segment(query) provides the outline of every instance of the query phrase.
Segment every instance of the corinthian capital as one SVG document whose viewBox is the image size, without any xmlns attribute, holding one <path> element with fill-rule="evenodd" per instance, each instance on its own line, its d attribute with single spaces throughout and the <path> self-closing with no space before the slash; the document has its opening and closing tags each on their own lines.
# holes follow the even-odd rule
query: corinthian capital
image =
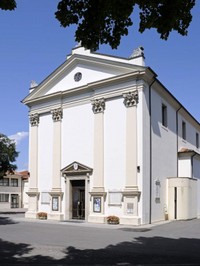
<svg viewBox="0 0 200 266">
<path fill-rule="evenodd" d="M 39 122 L 39 116 L 36 112 L 36 114 L 31 114 L 29 117 L 31 126 L 38 126 Z"/>
<path fill-rule="evenodd" d="M 136 105 L 137 105 L 139 98 L 138 96 L 138 92 L 137 91 L 133 91 L 131 92 L 130 92 L 123 94 L 124 100 L 124 105 L 127 107 L 132 107 Z"/>
<path fill-rule="evenodd" d="M 52 118 L 54 122 L 61 121 L 61 120 L 63 116 L 62 108 L 59 108 L 55 109 L 51 111 L 52 115 Z"/>
<path fill-rule="evenodd" d="M 100 98 L 102 99 L 96 99 L 92 101 L 92 109 L 94 113 L 94 114 L 99 113 L 100 113 L 104 112 L 105 108 L 105 102 L 104 98 Z"/>
</svg>

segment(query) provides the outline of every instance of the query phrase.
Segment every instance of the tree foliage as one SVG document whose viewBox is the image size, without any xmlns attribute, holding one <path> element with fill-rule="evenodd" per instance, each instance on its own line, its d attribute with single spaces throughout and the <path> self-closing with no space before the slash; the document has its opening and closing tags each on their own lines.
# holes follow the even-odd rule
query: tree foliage
<svg viewBox="0 0 200 266">
<path fill-rule="evenodd" d="M 171 31 L 174 30 L 183 35 L 187 35 L 187 30 L 192 19 L 191 10 L 195 4 L 195 0 L 163 0 L 159 1 L 153 0 L 76 0 L 78 1 L 70 0 L 61 0 L 58 5 L 58 11 L 55 13 L 56 17 L 60 22 L 61 26 L 66 27 L 72 24 L 77 24 L 77 29 L 75 35 L 76 41 L 81 42 L 84 47 L 96 50 L 99 46 L 99 44 L 108 44 L 113 48 L 117 48 L 120 43 L 121 37 L 128 34 L 128 29 L 133 23 L 131 16 L 136 5 L 139 7 L 140 13 L 139 11 L 140 19 L 139 30 L 141 33 L 148 29 L 155 28 L 162 39 L 167 40 Z"/>
<path fill-rule="evenodd" d="M 17 157 L 19 153 L 16 150 L 16 145 L 14 141 L 9 139 L 8 137 L 3 134 L 0 133 L 0 177 L 4 176 L 6 172 L 12 172 L 18 167 L 12 162 L 15 162 Z"/>
<path fill-rule="evenodd" d="M 192 19 L 191 11 L 195 4 L 195 0 L 159 0 L 161 1 L 153 0 L 60 0 L 55 15 L 61 26 L 66 27 L 70 26 L 72 24 L 76 24 L 77 28 L 75 34 L 76 41 L 81 42 L 84 47 L 96 50 L 100 44 L 109 44 L 113 49 L 118 47 L 122 36 L 128 35 L 128 29 L 133 23 L 132 18 L 133 11 L 136 6 L 139 7 L 139 13 L 140 19 L 139 28 L 139 32 L 143 32 L 147 29 L 155 28 L 162 39 L 167 40 L 171 31 L 176 31 L 183 36 L 188 34 L 187 30 Z M 13 10 L 16 6 L 15 0 L 0 0 L 0 8 Z"/>
<path fill-rule="evenodd" d="M 3 10 L 14 10 L 16 8 L 16 4 L 15 0 L 0 0 L 0 8 Z"/>
</svg>

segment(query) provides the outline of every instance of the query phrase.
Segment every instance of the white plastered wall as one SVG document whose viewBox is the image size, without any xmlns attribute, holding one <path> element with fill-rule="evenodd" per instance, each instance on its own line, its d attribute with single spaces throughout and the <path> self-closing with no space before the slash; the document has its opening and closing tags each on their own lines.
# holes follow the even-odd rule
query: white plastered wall
<svg viewBox="0 0 200 266">
<path fill-rule="evenodd" d="M 77 87 L 77 84 L 79 87 L 95 81 L 101 80 L 112 77 L 113 76 L 117 74 L 110 69 L 100 69 L 98 66 L 98 70 L 94 65 L 92 69 L 90 66 L 86 66 L 79 64 L 74 67 L 74 68 L 69 71 L 71 72 L 64 72 L 55 83 L 51 84 L 52 88 L 46 91 L 46 95 L 57 92 L 62 91 L 70 90 Z M 82 76 L 81 80 L 77 83 L 74 79 L 74 75 L 79 72 L 83 75 Z"/>
<path fill-rule="evenodd" d="M 94 138 L 93 140 L 94 132 L 94 115 L 92 109 L 91 103 L 81 105 L 64 107 L 63 111 L 62 130 L 62 145 L 61 158 L 62 162 L 61 165 L 61 169 L 62 169 L 70 164 L 75 161 L 79 163 L 83 164 L 93 169 L 93 146 Z M 64 193 L 63 204 L 62 209 L 65 210 L 65 207 L 67 195 Z M 90 178 L 88 190 L 93 186 L 93 179 L 91 175 Z M 62 183 L 62 189 L 66 194 L 65 188 L 64 177 L 61 181 Z"/>
<path fill-rule="evenodd" d="M 197 152 L 198 153 L 200 153 L 200 148 L 197 148 L 196 145 L 196 133 L 199 133 L 199 137 L 200 136 L 200 132 L 197 128 L 196 126 L 192 125 L 190 121 L 188 119 L 188 115 L 186 118 L 183 114 L 179 113 L 178 114 L 178 148 L 179 152 L 182 148 L 185 148 L 193 150 Z M 182 137 L 182 122 L 183 120 L 186 124 L 186 139 L 185 141 Z"/>
<path fill-rule="evenodd" d="M 39 211 L 44 211 L 49 212 L 50 210 L 50 201 L 49 204 L 45 203 L 45 204 L 41 203 L 41 193 L 44 192 L 48 192 L 51 190 L 52 186 L 52 176 L 53 154 L 53 149 L 52 151 L 53 145 L 52 146 L 53 140 L 53 123 L 52 116 L 49 112 L 49 114 L 40 115 L 40 120 L 38 128 L 38 189 L 40 193 L 39 202 Z"/>
<path fill-rule="evenodd" d="M 152 126 L 152 195 L 151 199 L 152 203 L 152 215 L 151 217 L 153 222 L 165 219 L 164 218 L 164 213 L 167 203 L 167 185 L 166 178 L 172 176 L 177 176 L 177 148 L 176 125 L 176 111 L 170 104 L 167 100 L 163 98 L 153 89 L 152 90 Z M 167 107 L 167 116 L 168 124 L 166 128 L 162 124 L 162 103 Z"/>
<path fill-rule="evenodd" d="M 197 154 L 193 157 L 193 155 L 188 156 L 189 157 L 185 156 L 179 158 L 179 167 L 178 174 L 179 172 L 179 177 L 192 177 L 197 179 L 197 181 L 195 184 L 197 187 L 197 198 L 196 196 L 197 204 L 197 216 L 200 216 L 200 196 L 199 198 L 200 190 L 200 162 L 199 158 L 200 148 L 196 147 L 196 133 L 198 133 L 200 137 L 200 132 L 198 126 L 193 120 L 193 124 L 191 118 L 189 119 L 188 114 L 187 116 L 180 112 L 179 114 L 178 112 L 178 148 L 179 152 L 183 148 L 195 151 Z M 183 120 L 186 124 L 186 138 L 185 141 L 182 137 L 182 122 Z M 192 160 L 191 156 L 194 158 Z M 193 165 L 193 170 L 192 167 L 192 163 Z"/>
<path fill-rule="evenodd" d="M 192 170 L 191 167 L 192 169 L 191 164 L 191 156 L 185 156 L 183 157 L 179 157 L 178 162 L 178 173 L 179 177 L 191 177 Z"/>
<path fill-rule="evenodd" d="M 179 220 L 184 219 L 189 219 L 196 218 L 197 216 L 197 180 L 195 179 L 188 178 L 184 178 L 178 177 L 180 178 L 169 178 L 168 183 L 168 191 L 169 203 L 168 210 L 169 218 L 170 220 L 177 219 Z M 175 201 L 175 187 L 176 189 L 176 204 Z M 176 211 L 175 208 L 175 204 L 176 206 Z"/>
<path fill-rule="evenodd" d="M 76 161 L 89 167 L 93 168 L 93 117 L 94 115 L 92 111 L 92 107 L 90 103 L 86 104 L 77 106 L 73 106 L 63 109 L 62 132 L 62 164 L 61 168 L 65 167 L 74 161 Z"/>
<path fill-rule="evenodd" d="M 197 155 L 196 154 L 193 158 L 193 178 L 197 179 L 197 185 L 196 183 L 197 187 L 197 217 L 200 217 L 200 195 L 199 197 L 200 193 L 200 157 Z"/>
<path fill-rule="evenodd" d="M 137 106 L 137 113 L 138 143 L 138 165 L 140 169 L 138 172 L 138 182 L 139 190 L 141 193 L 139 204 L 139 208 L 138 212 L 141 219 L 141 223 L 146 225 L 149 221 L 150 209 L 150 127 L 149 104 L 149 91 L 148 87 L 145 87 L 141 90 L 139 90 L 139 102 Z"/>
<path fill-rule="evenodd" d="M 116 191 L 120 192 L 124 189 L 125 183 L 125 145 L 126 123 L 126 108 L 123 103 L 123 98 L 119 98 L 121 99 L 117 99 L 110 101 L 106 101 L 106 108 L 104 114 L 104 178 L 105 182 L 104 183 L 106 192 L 108 193 L 106 199 L 105 215 L 112 215 L 114 214 L 120 217 L 123 215 L 122 205 L 118 205 L 114 206 L 109 205 L 109 192 L 113 192 Z"/>
</svg>

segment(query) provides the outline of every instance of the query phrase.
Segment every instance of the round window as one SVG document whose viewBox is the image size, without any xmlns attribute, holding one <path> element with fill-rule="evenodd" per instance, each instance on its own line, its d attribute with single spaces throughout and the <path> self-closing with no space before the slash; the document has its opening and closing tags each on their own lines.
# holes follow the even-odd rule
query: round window
<svg viewBox="0 0 200 266">
<path fill-rule="evenodd" d="M 77 82 L 81 80 L 82 77 L 82 73 L 81 72 L 77 72 L 74 76 L 74 80 Z"/>
</svg>

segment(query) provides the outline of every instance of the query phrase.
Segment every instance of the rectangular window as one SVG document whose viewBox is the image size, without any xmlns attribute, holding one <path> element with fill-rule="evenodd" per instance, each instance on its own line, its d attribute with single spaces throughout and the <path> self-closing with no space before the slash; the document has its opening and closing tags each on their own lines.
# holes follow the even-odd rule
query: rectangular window
<svg viewBox="0 0 200 266">
<path fill-rule="evenodd" d="M 167 127 L 167 106 L 163 104 L 162 105 L 162 125 L 166 127 Z"/>
<path fill-rule="evenodd" d="M 183 120 L 182 122 L 182 137 L 185 141 L 186 139 L 186 124 Z"/>
<path fill-rule="evenodd" d="M 0 186 L 9 186 L 9 178 L 0 178 Z"/>
<path fill-rule="evenodd" d="M 18 179 L 12 178 L 11 177 L 11 181 L 10 186 L 14 187 L 18 187 Z"/>
<path fill-rule="evenodd" d="M 0 194 L 0 202 L 9 202 L 9 194 Z"/>
<path fill-rule="evenodd" d="M 196 133 L 196 148 L 199 148 L 199 135 L 200 134 Z"/>
</svg>

